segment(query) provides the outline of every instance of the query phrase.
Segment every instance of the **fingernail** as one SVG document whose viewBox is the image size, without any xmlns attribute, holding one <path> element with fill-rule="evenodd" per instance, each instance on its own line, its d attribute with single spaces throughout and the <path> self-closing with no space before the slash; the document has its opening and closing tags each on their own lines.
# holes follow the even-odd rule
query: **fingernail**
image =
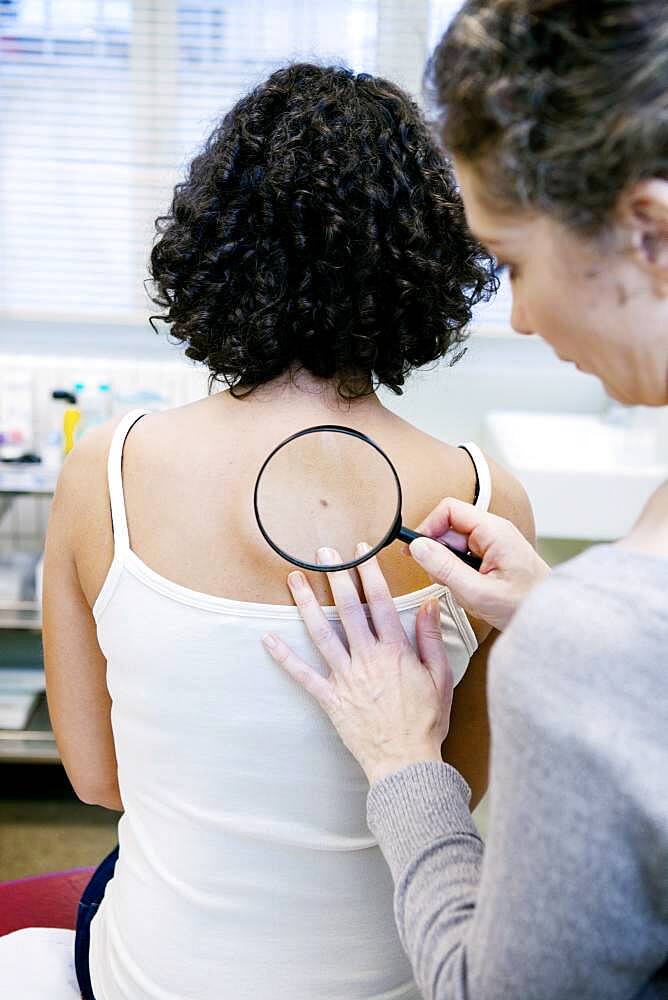
<svg viewBox="0 0 668 1000">
<path fill-rule="evenodd" d="M 295 590 L 303 589 L 306 584 L 305 576 L 300 572 L 294 571 L 288 575 L 288 583 L 291 588 Z"/>
<path fill-rule="evenodd" d="M 262 635 L 262 641 L 265 646 L 271 649 L 277 648 L 278 643 L 276 637 L 270 634 Z"/>
<path fill-rule="evenodd" d="M 371 550 L 370 546 L 364 542 L 359 542 L 356 547 L 356 555 L 363 555 L 367 553 Z"/>
<path fill-rule="evenodd" d="M 428 558 L 430 550 L 429 542 L 423 538 L 419 538 L 410 543 L 410 553 L 418 561 Z"/>
<path fill-rule="evenodd" d="M 333 565 L 339 560 L 337 555 L 333 549 L 326 547 L 322 547 L 317 550 L 317 560 L 319 564 L 326 565 Z"/>
<path fill-rule="evenodd" d="M 430 602 L 429 612 L 432 622 L 436 625 L 440 625 L 440 605 L 438 599 L 432 598 Z"/>
</svg>

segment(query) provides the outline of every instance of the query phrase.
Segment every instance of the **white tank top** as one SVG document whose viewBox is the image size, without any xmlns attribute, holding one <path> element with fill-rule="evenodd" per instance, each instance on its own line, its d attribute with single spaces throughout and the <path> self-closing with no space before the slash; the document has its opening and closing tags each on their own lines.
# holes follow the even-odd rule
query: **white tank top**
<svg viewBox="0 0 668 1000">
<path fill-rule="evenodd" d="M 132 411 L 121 420 L 109 449 L 108 474 L 115 547 L 112 565 L 93 608 L 100 647 L 106 658 L 120 790 L 125 809 L 119 823 L 120 859 L 91 928 L 90 968 L 95 1000 L 407 1000 L 420 1000 L 393 921 L 393 879 L 366 822 L 367 779 L 316 702 L 273 662 L 259 640 L 268 629 L 277 632 L 303 657 L 325 673 L 295 607 L 239 601 L 194 591 L 156 574 L 130 549 L 121 476 L 122 446 L 130 428 L 146 411 Z M 405 629 L 414 641 L 416 611 L 427 596 L 440 596 L 443 636 L 457 683 L 478 643 L 466 617 L 443 586 L 434 585 L 394 599 Z M 487 509 L 491 492 L 489 468 L 476 445 L 466 445 L 478 471 L 478 505 Z M 324 614 L 338 622 L 335 608 L 327 607 Z"/>
</svg>

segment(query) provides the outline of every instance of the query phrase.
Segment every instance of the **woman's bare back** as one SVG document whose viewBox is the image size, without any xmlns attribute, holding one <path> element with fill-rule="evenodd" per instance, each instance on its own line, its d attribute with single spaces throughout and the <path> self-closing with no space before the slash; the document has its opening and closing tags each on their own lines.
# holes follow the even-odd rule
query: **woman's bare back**
<svg viewBox="0 0 668 1000">
<path fill-rule="evenodd" d="M 336 423 L 359 429 L 377 441 L 391 457 L 402 483 L 404 524 L 417 524 L 445 494 L 472 501 L 475 487 L 475 470 L 466 452 L 423 433 L 382 406 L 375 396 L 339 406 L 325 393 L 306 392 L 291 385 L 285 392 L 258 392 L 237 400 L 225 391 L 177 409 L 146 415 L 130 431 L 124 450 L 123 473 L 131 543 L 136 555 L 160 575 L 197 591 L 240 600 L 274 604 L 292 604 L 285 578 L 291 567 L 271 550 L 258 530 L 253 513 L 252 494 L 257 471 L 272 448 L 291 433 L 318 423 Z M 100 515 L 82 521 L 84 539 L 75 557 L 83 590 L 92 606 L 113 557 L 113 538 L 109 521 L 104 470 L 99 469 L 95 504 Z M 431 582 L 418 565 L 402 556 L 397 543 L 382 552 L 380 561 L 393 595 L 419 590 Z M 333 603 L 325 574 L 310 573 L 311 584 L 322 604 Z M 300 483 L 294 482 L 294 503 L 299 504 Z"/>
</svg>

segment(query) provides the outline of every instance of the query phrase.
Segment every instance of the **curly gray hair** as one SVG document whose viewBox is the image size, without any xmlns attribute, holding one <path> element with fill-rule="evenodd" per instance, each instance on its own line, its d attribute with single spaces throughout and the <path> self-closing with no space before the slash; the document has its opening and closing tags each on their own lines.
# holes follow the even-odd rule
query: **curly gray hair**
<svg viewBox="0 0 668 1000">
<path fill-rule="evenodd" d="M 427 71 L 439 118 L 439 129 L 447 149 L 474 165 L 491 196 L 503 207 L 519 206 L 545 212 L 582 233 L 598 233 L 610 222 L 620 193 L 642 179 L 668 176 L 668 2 L 662 0 L 467 0 L 437 47 Z"/>
</svg>

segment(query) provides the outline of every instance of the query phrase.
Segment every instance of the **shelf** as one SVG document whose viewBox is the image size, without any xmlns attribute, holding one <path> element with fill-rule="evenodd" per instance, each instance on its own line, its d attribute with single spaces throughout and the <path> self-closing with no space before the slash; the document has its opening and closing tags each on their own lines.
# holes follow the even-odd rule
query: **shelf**
<svg viewBox="0 0 668 1000">
<path fill-rule="evenodd" d="M 59 473 L 55 470 L 42 468 L 41 463 L 22 465 L 18 463 L 6 463 L 0 462 L 0 520 L 10 511 L 16 499 L 23 496 L 50 496 L 54 493 Z"/>
<path fill-rule="evenodd" d="M 46 698 L 46 694 L 42 693 L 25 730 L 14 730 L 0 729 L 0 763 L 59 763 L 60 759 L 50 723 Z"/>
<path fill-rule="evenodd" d="M 54 492 L 59 472 L 51 469 L 43 469 L 40 463 L 20 465 L 21 463 L 0 463 L 0 494 L 8 494 L 12 496 L 23 495 L 48 495 Z"/>
<path fill-rule="evenodd" d="M 0 629 L 26 629 L 40 631 L 42 626 L 42 614 L 40 604 L 34 601 L 0 603 Z"/>
<path fill-rule="evenodd" d="M 49 496 L 53 494 L 58 476 L 57 470 L 43 468 L 40 464 L 0 463 L 0 520 L 10 509 L 16 499 L 22 496 Z M 36 601 L 0 601 L 0 630 L 11 630 L 20 629 L 40 631 L 42 626 L 41 604 Z"/>
</svg>

